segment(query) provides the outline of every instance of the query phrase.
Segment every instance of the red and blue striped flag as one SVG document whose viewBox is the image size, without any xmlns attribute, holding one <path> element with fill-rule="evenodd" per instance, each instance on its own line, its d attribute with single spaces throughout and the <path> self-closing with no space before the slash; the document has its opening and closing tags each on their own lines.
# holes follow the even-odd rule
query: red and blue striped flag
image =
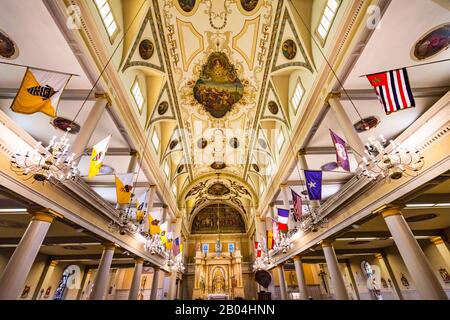
<svg viewBox="0 0 450 320">
<path fill-rule="evenodd" d="M 367 75 L 367 78 L 374 88 L 381 103 L 383 104 L 386 114 L 389 114 L 393 112 L 415 106 L 415 102 L 412 93 L 406 68 L 392 70 L 375 74 Z"/>
</svg>

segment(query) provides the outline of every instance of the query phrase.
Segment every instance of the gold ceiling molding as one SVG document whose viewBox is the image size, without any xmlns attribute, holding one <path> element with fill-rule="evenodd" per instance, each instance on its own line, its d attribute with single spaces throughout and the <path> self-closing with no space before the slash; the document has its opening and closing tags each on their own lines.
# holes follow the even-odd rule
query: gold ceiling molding
<svg viewBox="0 0 450 320">
<path fill-rule="evenodd" d="M 256 48 L 259 30 L 260 18 L 259 16 L 251 20 L 245 20 L 244 25 L 240 32 L 235 36 L 233 37 L 232 44 L 232 48 L 239 52 L 243 58 L 244 58 L 248 65 L 250 70 L 253 70 L 253 67 L 255 58 Z M 241 44 L 247 44 L 245 37 L 248 32 L 252 33 L 251 50 L 247 51 L 239 46 L 239 42 L 245 42 Z M 250 53 L 250 55 L 247 54 L 246 51 Z M 252 29 L 253 26 L 253 31 Z"/>
<path fill-rule="evenodd" d="M 175 114 L 173 109 L 173 105 L 172 96 L 170 92 L 168 83 L 166 82 L 163 87 L 160 93 L 156 103 L 153 109 L 152 114 L 149 121 L 146 126 L 146 130 L 151 125 L 156 122 L 163 120 L 172 120 L 176 121 Z M 162 112 L 165 108 L 166 110 L 164 113 Z"/>
<path fill-rule="evenodd" d="M 189 67 L 189 66 L 194 58 L 200 53 L 204 51 L 204 42 L 203 37 L 195 28 L 191 22 L 187 22 L 180 20 L 177 17 L 176 21 L 178 33 L 178 36 L 180 40 L 180 47 L 183 65 L 183 69 L 186 73 Z M 185 31 L 183 30 L 189 31 L 185 33 L 197 39 L 197 49 L 188 56 L 187 47 L 194 46 L 195 42 L 189 40 L 187 44 L 184 37 Z"/>
</svg>

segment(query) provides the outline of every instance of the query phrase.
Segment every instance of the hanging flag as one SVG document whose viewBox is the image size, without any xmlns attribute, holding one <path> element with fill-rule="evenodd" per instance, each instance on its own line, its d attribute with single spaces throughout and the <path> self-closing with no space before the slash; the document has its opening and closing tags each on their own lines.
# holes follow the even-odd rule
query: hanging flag
<svg viewBox="0 0 450 320">
<path fill-rule="evenodd" d="M 261 249 L 260 243 L 257 241 L 255 241 L 255 247 L 256 253 L 256 257 L 259 257 L 257 258 L 261 257 L 262 250 Z"/>
<path fill-rule="evenodd" d="M 88 178 L 91 178 L 97 175 L 102 165 L 106 152 L 108 148 L 111 136 L 110 134 L 108 137 L 104 138 L 104 139 L 93 146 L 92 151 L 90 158 L 90 162 L 88 174 Z"/>
<path fill-rule="evenodd" d="M 273 230 L 268 230 L 266 231 L 267 237 L 267 249 L 269 250 L 273 249 L 274 245 L 274 243 Z"/>
<path fill-rule="evenodd" d="M 289 214 L 289 210 L 280 208 L 278 208 L 278 230 L 280 231 L 287 232 L 288 228 L 288 222 Z"/>
<path fill-rule="evenodd" d="M 137 198 L 136 203 L 136 220 L 138 223 L 142 223 L 144 221 L 145 213 L 147 210 L 147 203 L 146 203 L 148 191 L 145 191 L 141 196 Z"/>
<path fill-rule="evenodd" d="M 322 178 L 322 171 L 308 170 L 304 170 L 304 171 L 309 198 L 311 200 L 321 200 Z"/>
<path fill-rule="evenodd" d="M 336 134 L 330 129 L 329 132 L 330 130 L 331 137 L 335 148 L 336 156 L 337 160 L 336 161 L 339 166 L 344 170 L 350 172 L 350 164 L 348 155 L 346 147 L 346 142 Z"/>
<path fill-rule="evenodd" d="M 116 175 L 115 178 L 116 189 L 117 203 L 120 204 L 128 204 L 131 202 L 132 188 L 133 190 L 132 183 L 133 177 L 133 173 L 128 173 L 130 174 Z"/>
<path fill-rule="evenodd" d="M 168 227 L 168 223 L 167 221 L 161 224 L 161 231 L 160 236 L 161 242 L 164 246 L 168 241 L 168 233 L 167 229 Z"/>
<path fill-rule="evenodd" d="M 180 238 L 178 237 L 173 241 L 173 245 L 172 249 L 173 255 L 174 257 L 179 256 L 177 255 L 181 252 L 180 249 Z"/>
<path fill-rule="evenodd" d="M 373 86 L 380 101 L 383 105 L 387 115 L 393 112 L 415 106 L 415 102 L 412 93 L 406 68 L 392 70 L 375 74 L 367 75 L 367 78 L 372 86 Z"/>
<path fill-rule="evenodd" d="M 295 222 L 297 222 L 301 221 L 302 215 L 302 200 L 300 196 L 295 191 L 291 189 L 292 196 L 293 202 L 293 217 Z"/>
<path fill-rule="evenodd" d="M 153 218 L 151 214 L 148 214 L 149 227 L 149 231 L 150 235 L 159 234 L 161 233 L 161 228 L 159 224 L 161 222 L 158 220 Z"/>
<path fill-rule="evenodd" d="M 272 233 L 274 245 L 279 241 L 279 237 L 278 222 L 276 220 L 272 219 Z"/>
<path fill-rule="evenodd" d="M 66 74 L 44 71 L 31 68 L 27 68 L 19 90 L 10 108 L 15 112 L 29 114 L 41 112 L 51 117 L 56 117 L 56 111 L 61 95 L 71 76 Z"/>
</svg>

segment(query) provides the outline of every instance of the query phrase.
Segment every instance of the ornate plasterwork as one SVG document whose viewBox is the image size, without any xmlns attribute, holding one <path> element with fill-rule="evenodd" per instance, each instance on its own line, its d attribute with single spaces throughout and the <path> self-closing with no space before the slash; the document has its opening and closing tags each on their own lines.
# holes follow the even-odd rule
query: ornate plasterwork
<svg viewBox="0 0 450 320">
<path fill-rule="evenodd" d="M 147 67 L 163 72 L 165 72 L 164 64 L 159 42 L 155 27 L 151 9 L 149 9 L 140 28 L 140 29 L 133 45 L 124 65 L 122 68 L 122 73 L 126 70 L 131 67 L 138 66 L 142 66 Z M 131 61 L 135 52 L 138 48 L 143 36 L 144 31 L 148 24 L 151 29 L 153 40 L 155 43 L 154 47 L 156 48 L 157 56 L 160 62 L 160 66 L 155 64 L 144 60 L 138 61 Z"/>
<path fill-rule="evenodd" d="M 204 45 L 203 36 L 196 30 L 191 22 L 186 22 L 182 21 L 177 18 L 177 22 L 178 36 L 180 40 L 180 46 L 181 54 L 183 65 L 183 70 L 186 71 L 194 58 L 200 53 L 204 50 Z M 188 29 L 190 37 L 196 39 L 198 44 L 196 50 L 192 51 L 189 54 L 185 45 L 185 36 L 184 38 L 185 31 L 183 31 L 184 28 Z M 190 45 L 194 45 L 190 38 L 189 41 Z"/>
<path fill-rule="evenodd" d="M 258 17 L 251 20 L 246 20 L 242 29 L 234 38 L 233 36 L 233 42 L 232 46 L 235 50 L 239 52 L 245 60 L 250 70 L 254 69 L 253 68 L 255 56 L 258 34 L 260 18 Z M 248 38 L 251 38 L 251 51 L 245 52 L 246 50 L 242 48 L 239 44 L 242 40 L 244 43 L 248 41 Z"/>
</svg>

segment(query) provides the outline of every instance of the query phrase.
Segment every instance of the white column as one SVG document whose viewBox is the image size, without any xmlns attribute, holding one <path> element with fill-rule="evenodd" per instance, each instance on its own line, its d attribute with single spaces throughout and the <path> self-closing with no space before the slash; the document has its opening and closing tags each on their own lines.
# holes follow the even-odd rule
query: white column
<svg viewBox="0 0 450 320">
<path fill-rule="evenodd" d="M 106 294 L 111 265 L 114 253 L 115 247 L 116 247 L 114 243 L 105 244 L 99 266 L 95 276 L 93 288 L 89 300 L 104 300 Z"/>
<path fill-rule="evenodd" d="M 174 271 L 170 273 L 169 280 L 169 285 L 167 297 L 168 300 L 173 300 L 177 298 L 176 293 L 177 276 L 177 272 L 175 271 Z"/>
<path fill-rule="evenodd" d="M 75 153 L 74 162 L 78 163 L 85 150 L 88 146 L 88 144 L 93 133 L 96 128 L 99 121 L 105 109 L 108 104 L 107 98 L 103 95 L 96 98 L 96 100 L 84 123 L 75 139 L 74 143 L 72 144 L 71 153 Z"/>
<path fill-rule="evenodd" d="M 365 149 L 364 144 L 361 140 L 353 125 L 342 104 L 340 101 L 340 94 L 332 93 L 328 97 L 328 102 L 335 115 L 340 126 L 344 134 L 346 142 L 351 148 L 354 152 L 357 161 L 362 161 L 361 160 L 365 153 Z"/>
<path fill-rule="evenodd" d="M 401 206 L 391 206 L 381 211 L 384 219 L 393 238 L 401 256 L 409 272 L 422 299 L 427 300 L 449 300 L 439 281 L 433 271 L 425 255 L 401 213 Z"/>
<path fill-rule="evenodd" d="M 137 258 L 134 260 L 135 264 L 134 271 L 130 290 L 129 295 L 129 300 L 137 300 L 139 292 L 140 286 L 140 281 L 142 273 L 143 267 L 144 259 L 140 258 Z"/>
<path fill-rule="evenodd" d="M 281 297 L 281 300 L 288 300 L 287 289 L 284 272 L 284 268 L 283 264 L 278 264 L 277 267 L 279 281 Z"/>
<path fill-rule="evenodd" d="M 54 214 L 47 211 L 40 211 L 32 213 L 33 217 L 14 252 L 4 270 L 0 280 L 0 300 L 16 300 L 22 292 L 26 280 L 32 266 L 50 226 L 55 216 Z"/>
<path fill-rule="evenodd" d="M 321 242 L 324 254 L 328 270 L 329 270 L 331 278 L 333 288 L 336 300 L 349 300 L 348 292 L 347 292 L 342 273 L 341 272 L 337 258 L 332 244 L 332 241 L 328 240 L 324 240 Z"/>
<path fill-rule="evenodd" d="M 391 280 L 392 286 L 392 290 L 394 297 L 398 300 L 403 300 L 403 296 L 402 296 L 400 288 L 396 279 L 394 275 L 391 267 L 385 255 L 376 252 L 375 257 L 377 258 L 381 268 L 387 275 L 389 280 Z"/>
<path fill-rule="evenodd" d="M 137 165 L 138 165 L 138 155 L 136 151 L 135 151 L 131 153 L 131 156 L 127 171 L 127 173 L 135 173 Z"/>
<path fill-rule="evenodd" d="M 289 210 L 290 209 L 289 198 L 288 192 L 288 188 L 287 184 L 281 184 L 280 186 L 281 196 L 282 194 L 283 204 L 284 208 Z"/>
<path fill-rule="evenodd" d="M 152 283 L 150 298 L 150 300 L 157 300 L 157 294 L 159 282 L 160 272 L 160 268 L 158 267 L 153 267 L 154 271 Z"/>
<path fill-rule="evenodd" d="M 447 267 L 450 267 L 450 252 L 444 241 L 441 236 L 437 236 L 430 239 L 430 240 L 436 247 L 436 248 L 442 257 L 444 261 L 447 265 Z"/>
<path fill-rule="evenodd" d="M 300 256 L 295 256 L 294 259 L 294 263 L 296 274 L 298 285 L 301 300 L 307 300 L 308 298 L 307 285 L 306 286 L 305 276 L 302 263 L 301 258 Z"/>
</svg>

